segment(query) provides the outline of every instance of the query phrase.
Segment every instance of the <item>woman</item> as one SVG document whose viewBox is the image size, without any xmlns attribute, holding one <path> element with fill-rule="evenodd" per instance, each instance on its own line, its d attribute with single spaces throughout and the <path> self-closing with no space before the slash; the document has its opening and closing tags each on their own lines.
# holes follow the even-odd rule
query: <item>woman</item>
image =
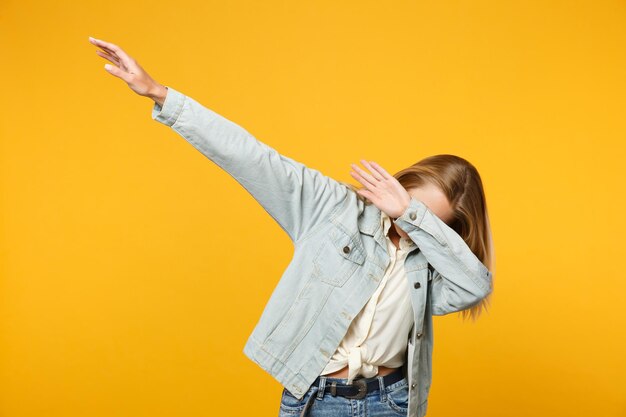
<svg viewBox="0 0 626 417">
<path fill-rule="evenodd" d="M 89 37 L 91 43 L 101 48 L 95 52 L 111 63 L 104 66 L 113 75 L 125 81 L 132 90 L 153 100 L 152 118 L 172 128 L 209 159 L 233 176 L 283 228 L 294 244 L 294 256 L 277 285 L 242 351 L 284 386 L 279 415 L 338 416 L 366 415 L 424 417 L 431 383 L 433 337 L 432 316 L 462 311 L 465 316 L 477 317 L 492 291 L 492 276 L 493 248 L 486 204 L 481 179 L 475 167 L 462 158 L 452 155 L 430 156 L 392 176 L 376 162 L 361 160 L 369 172 L 354 164 L 351 175 L 364 186 L 360 189 L 329 177 L 277 152 L 241 127 L 171 87 L 157 83 L 117 45 Z"/>
</svg>

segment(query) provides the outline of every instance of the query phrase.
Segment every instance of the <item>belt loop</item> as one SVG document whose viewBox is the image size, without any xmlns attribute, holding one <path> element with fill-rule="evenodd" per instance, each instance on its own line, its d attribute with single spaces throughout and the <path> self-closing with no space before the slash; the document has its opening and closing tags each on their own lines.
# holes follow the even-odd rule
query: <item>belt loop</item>
<svg viewBox="0 0 626 417">
<path fill-rule="evenodd" d="M 322 400 L 325 392 L 325 388 L 326 382 L 327 377 L 323 376 L 320 376 L 319 383 L 318 387 L 319 387 L 317 394 L 317 399 Z"/>
<path fill-rule="evenodd" d="M 385 402 L 386 400 L 386 391 L 384 381 L 382 376 L 378 376 L 377 378 L 379 383 L 379 387 L 380 397 L 381 402 Z"/>
</svg>

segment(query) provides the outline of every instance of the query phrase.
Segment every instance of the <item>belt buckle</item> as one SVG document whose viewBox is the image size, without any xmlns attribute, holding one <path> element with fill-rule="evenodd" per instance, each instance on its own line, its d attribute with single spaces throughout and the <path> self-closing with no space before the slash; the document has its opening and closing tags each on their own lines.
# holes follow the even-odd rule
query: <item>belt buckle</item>
<svg viewBox="0 0 626 417">
<path fill-rule="evenodd" d="M 365 381 L 361 379 L 358 379 L 353 381 L 352 385 L 354 385 L 358 386 L 358 390 L 357 394 L 353 395 L 344 395 L 345 398 L 354 399 L 361 399 L 365 397 L 367 393 L 367 385 Z"/>
</svg>

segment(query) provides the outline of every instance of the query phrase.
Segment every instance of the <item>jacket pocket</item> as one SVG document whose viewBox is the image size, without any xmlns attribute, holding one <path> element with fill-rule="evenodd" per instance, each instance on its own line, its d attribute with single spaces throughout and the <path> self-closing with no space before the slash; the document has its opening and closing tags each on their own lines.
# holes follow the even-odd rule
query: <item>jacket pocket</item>
<svg viewBox="0 0 626 417">
<path fill-rule="evenodd" d="M 340 226 L 335 225 L 328 231 L 329 235 L 322 244 L 313 259 L 313 274 L 321 279 L 321 281 L 334 286 L 343 286 L 346 281 L 355 273 L 358 267 L 364 263 L 366 257 L 364 249 L 358 232 L 354 233 L 350 233 Z"/>
</svg>

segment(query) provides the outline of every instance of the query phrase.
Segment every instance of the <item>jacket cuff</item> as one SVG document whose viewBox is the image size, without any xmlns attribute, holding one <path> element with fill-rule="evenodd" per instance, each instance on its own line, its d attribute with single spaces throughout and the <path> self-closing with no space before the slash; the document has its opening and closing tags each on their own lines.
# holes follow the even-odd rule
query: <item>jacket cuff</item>
<svg viewBox="0 0 626 417">
<path fill-rule="evenodd" d="M 395 219 L 394 223 L 398 225 L 401 229 L 407 233 L 409 233 L 417 229 L 418 229 L 425 214 L 428 207 L 421 201 L 411 197 L 409 205 L 402 215 L 396 219 Z"/>
<path fill-rule="evenodd" d="M 176 122 L 182 111 L 186 96 L 180 92 L 167 85 L 167 93 L 164 102 L 162 106 L 155 102 L 151 114 L 152 119 L 171 127 Z"/>
</svg>

